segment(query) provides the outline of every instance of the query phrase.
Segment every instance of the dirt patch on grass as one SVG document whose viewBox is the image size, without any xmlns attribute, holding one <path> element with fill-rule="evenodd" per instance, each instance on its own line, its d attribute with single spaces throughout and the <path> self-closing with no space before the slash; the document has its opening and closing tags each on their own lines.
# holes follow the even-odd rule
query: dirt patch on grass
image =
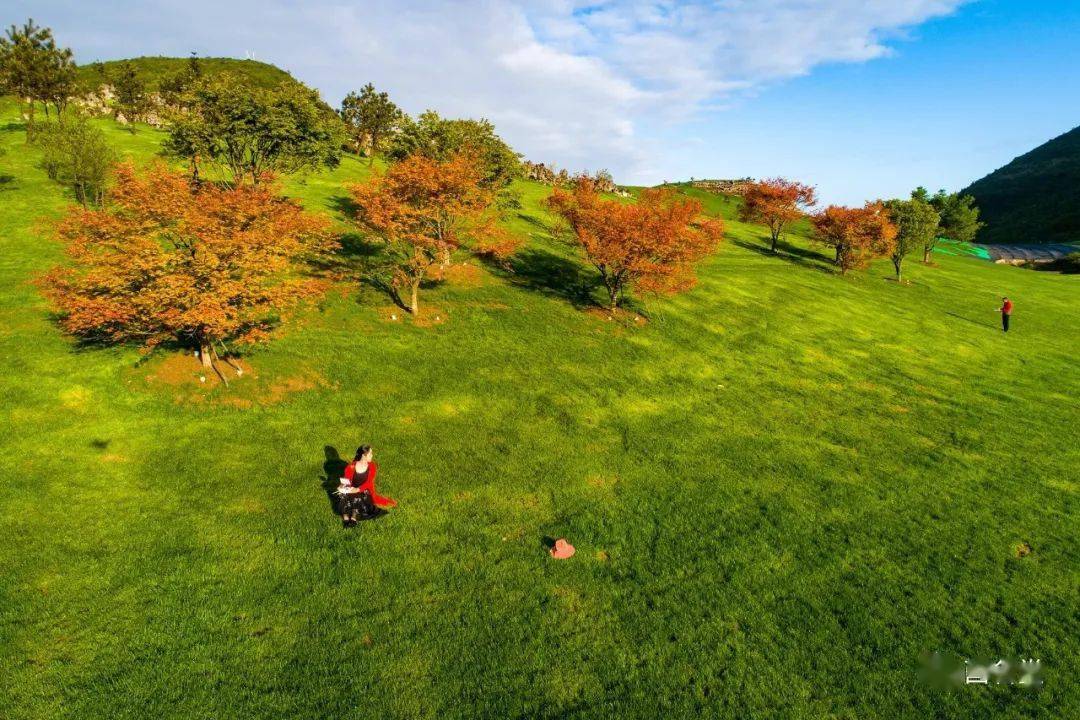
<svg viewBox="0 0 1080 720">
<path fill-rule="evenodd" d="M 586 482 L 590 487 L 600 489 L 612 489 L 618 484 L 619 480 L 618 475 L 608 474 L 592 474 L 586 477 Z"/>
<path fill-rule="evenodd" d="M 486 283 L 489 276 L 477 265 L 467 262 L 463 262 L 438 268 L 432 275 L 432 279 L 467 288 L 477 287 Z"/>
<path fill-rule="evenodd" d="M 421 309 L 420 314 L 415 316 L 395 305 L 385 306 L 379 309 L 378 313 L 380 318 L 385 322 L 394 323 L 410 323 L 416 326 L 425 328 L 446 323 L 449 319 L 450 313 L 444 307 L 432 305 L 425 305 L 421 297 Z"/>
<path fill-rule="evenodd" d="M 228 382 L 227 386 L 215 370 L 204 368 L 194 355 L 185 353 L 173 353 L 158 359 L 154 359 L 133 370 L 129 386 L 169 394 L 178 404 L 198 404 L 207 403 L 242 409 L 277 404 L 294 394 L 322 387 L 332 387 L 318 372 L 304 367 L 296 368 L 288 375 L 262 371 L 247 359 L 231 358 L 228 363 L 218 361 L 217 366 Z"/>
<path fill-rule="evenodd" d="M 195 354 L 179 353 L 172 353 L 160 360 L 147 362 L 145 377 L 146 383 L 152 386 L 178 387 L 188 385 L 202 385 L 212 388 L 223 383 L 214 369 L 203 368 Z M 233 359 L 229 361 L 240 368 L 244 375 L 254 376 L 250 363 L 242 359 Z M 228 378 L 236 375 L 236 370 L 221 362 L 219 366 Z"/>
<path fill-rule="evenodd" d="M 617 308 L 613 311 L 608 309 L 596 307 L 592 307 L 584 310 L 586 314 L 596 319 L 606 322 L 612 322 L 617 323 L 626 327 L 639 327 L 648 324 L 648 320 L 642 315 L 621 308 Z"/>
<path fill-rule="evenodd" d="M 88 403 L 91 397 L 91 393 L 89 389 L 79 386 L 63 390 L 59 395 L 60 401 L 64 408 L 71 410 L 76 410 L 84 408 Z"/>
<path fill-rule="evenodd" d="M 322 381 L 321 376 L 307 375 L 298 375 L 296 376 L 286 377 L 281 379 L 270 386 L 267 398 L 270 404 L 274 404 L 284 399 L 287 395 L 298 392 L 314 389 L 319 386 Z"/>
<path fill-rule="evenodd" d="M 446 323 L 449 319 L 450 314 L 448 310 L 442 307 L 431 305 L 425 307 L 421 300 L 421 309 L 419 315 L 408 315 L 409 319 L 416 327 L 428 328 Z"/>
<path fill-rule="evenodd" d="M 1022 558 L 1031 555 L 1034 549 L 1026 542 L 1022 542 L 1014 544 L 1013 549 L 1014 553 L 1017 558 Z"/>
</svg>

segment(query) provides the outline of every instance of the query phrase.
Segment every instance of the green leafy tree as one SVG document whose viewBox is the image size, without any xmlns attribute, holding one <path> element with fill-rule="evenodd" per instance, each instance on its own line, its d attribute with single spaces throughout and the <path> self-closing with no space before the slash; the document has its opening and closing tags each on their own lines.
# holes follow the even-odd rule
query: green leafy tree
<svg viewBox="0 0 1080 720">
<path fill-rule="evenodd" d="M 139 76 L 136 68 L 133 63 L 126 61 L 120 65 L 119 71 L 113 82 L 115 98 L 114 114 L 118 116 L 122 115 L 127 121 L 135 121 L 143 117 L 148 108 L 149 102 L 144 81 Z"/>
<path fill-rule="evenodd" d="M 0 38 L 0 93 L 14 95 L 26 103 L 27 127 L 28 139 L 33 135 L 37 103 L 43 104 L 47 117 L 51 104 L 59 116 L 75 90 L 75 67 L 71 49 L 58 47 L 50 29 L 37 26 L 31 18 L 21 27 L 11 25 L 4 36 Z"/>
<path fill-rule="evenodd" d="M 979 210 L 974 204 L 974 198 L 969 195 L 952 194 L 940 189 L 929 201 L 940 216 L 938 235 L 960 242 L 974 242 L 978 232 L 985 225 L 979 219 Z M 936 243 L 936 236 L 933 242 L 924 247 L 924 263 L 929 262 L 929 257 Z"/>
<path fill-rule="evenodd" d="M 404 118 L 399 132 L 395 134 L 388 150 L 388 156 L 394 160 L 400 160 L 415 154 L 420 154 L 442 163 L 462 152 L 479 159 L 483 172 L 482 182 L 485 186 L 500 190 L 508 187 L 512 181 L 524 174 L 521 156 L 496 134 L 494 126 L 488 120 L 456 119 L 444 119 L 433 111 L 427 111 L 416 119 Z"/>
<path fill-rule="evenodd" d="M 902 269 L 903 261 L 909 253 L 933 243 L 937 235 L 940 216 L 931 204 L 924 189 L 919 187 L 912 195 L 910 200 L 891 200 L 884 203 L 891 221 L 897 227 L 897 232 L 890 255 L 898 282 L 902 281 Z"/>
<path fill-rule="evenodd" d="M 199 162 L 208 161 L 221 167 L 231 175 L 234 185 L 258 184 L 266 174 L 290 173 L 322 167 L 334 167 L 339 163 L 344 134 L 340 119 L 319 97 L 316 92 L 297 83 L 284 83 L 273 89 L 256 88 L 238 77 L 222 75 L 198 83 L 185 98 L 186 111 L 174 117 L 165 146 L 168 154 L 188 160 L 197 177 Z"/>
<path fill-rule="evenodd" d="M 56 114 L 59 118 L 67 106 L 71 97 L 76 94 L 76 67 L 71 50 L 67 48 L 57 48 L 54 43 L 50 43 L 45 71 L 42 77 L 37 99 L 43 103 L 48 117 L 50 102 L 54 108 Z"/>
<path fill-rule="evenodd" d="M 340 115 L 345 125 L 354 149 L 358 152 L 366 151 L 372 163 L 376 154 L 382 151 L 386 141 L 392 134 L 404 118 L 404 114 L 385 92 L 377 92 L 372 84 L 368 82 L 359 93 L 351 92 L 343 99 Z"/>
<path fill-rule="evenodd" d="M 42 165 L 49 177 L 72 189 L 76 198 L 84 207 L 101 205 L 110 171 L 117 159 L 116 155 L 107 143 L 104 134 L 90 123 L 84 115 L 69 111 L 65 114 L 63 122 L 49 123 L 41 127 L 34 141 L 41 146 L 43 153 Z"/>
<path fill-rule="evenodd" d="M 202 62 L 196 53 L 192 52 L 185 67 L 174 74 L 163 78 L 159 84 L 159 93 L 165 106 L 172 110 L 183 110 L 187 92 L 199 82 L 203 76 Z"/>
</svg>

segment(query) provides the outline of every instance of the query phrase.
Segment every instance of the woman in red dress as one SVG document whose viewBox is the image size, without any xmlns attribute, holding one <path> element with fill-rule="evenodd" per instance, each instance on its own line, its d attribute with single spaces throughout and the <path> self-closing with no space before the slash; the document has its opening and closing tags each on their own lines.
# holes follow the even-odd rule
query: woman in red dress
<svg viewBox="0 0 1080 720">
<path fill-rule="evenodd" d="M 377 494 L 374 483 L 379 468 L 373 460 L 373 451 L 370 445 L 363 445 L 357 449 L 354 459 L 345 469 L 340 492 L 342 496 L 341 509 L 343 521 L 347 528 L 355 525 L 358 520 L 377 516 L 376 506 L 383 507 L 395 507 L 397 503 L 393 499 Z"/>
</svg>

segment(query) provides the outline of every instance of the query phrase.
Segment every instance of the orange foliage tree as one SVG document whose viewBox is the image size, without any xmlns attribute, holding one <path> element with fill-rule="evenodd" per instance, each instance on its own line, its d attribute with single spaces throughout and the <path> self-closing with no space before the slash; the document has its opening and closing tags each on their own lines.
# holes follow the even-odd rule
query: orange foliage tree
<svg viewBox="0 0 1080 720">
<path fill-rule="evenodd" d="M 549 207 L 567 221 L 588 260 L 599 272 L 601 281 L 607 290 L 610 309 L 615 310 L 627 288 L 634 287 L 645 292 L 672 293 L 687 289 L 695 283 L 694 264 L 714 250 L 722 238 L 724 230 L 721 220 L 701 216 L 701 202 L 687 198 L 677 198 L 671 190 L 645 189 L 636 202 L 626 203 L 600 197 L 591 181 L 582 178 L 569 190 L 557 187 L 548 200 Z"/>
<path fill-rule="evenodd" d="M 751 183 L 743 193 L 743 204 L 740 210 L 740 217 L 745 222 L 755 222 L 767 225 L 770 231 L 772 252 L 776 252 L 780 235 L 787 225 L 802 217 L 816 202 L 815 187 L 781 178 L 774 178 Z"/>
<path fill-rule="evenodd" d="M 299 272 L 298 260 L 331 250 L 335 243 L 326 233 L 324 220 L 303 212 L 298 204 L 275 195 L 269 186 L 224 188 L 206 182 L 193 188 L 184 175 L 157 164 L 140 175 L 130 163 L 116 168 L 116 181 L 101 209 L 70 208 L 57 227 L 73 263 L 55 268 L 44 279 L 45 293 L 53 300 L 65 330 L 88 341 L 135 342 L 151 348 L 163 342 L 177 342 L 198 349 L 203 366 L 214 367 L 215 345 L 263 341 L 285 311 L 297 301 L 318 291 L 319 284 Z"/>
<path fill-rule="evenodd" d="M 458 154 L 443 162 L 416 153 L 393 165 L 383 174 L 375 175 L 365 183 L 353 186 L 351 192 L 358 209 L 358 224 L 384 240 L 392 271 L 390 288 L 395 300 L 414 315 L 419 314 L 419 287 L 434 265 L 448 263 L 453 250 L 467 246 L 503 258 L 517 249 L 515 241 L 496 225 L 494 211 L 495 192 L 483 185 L 484 169 L 466 154 Z"/>
<path fill-rule="evenodd" d="M 890 220 L 886 208 L 879 202 L 870 202 L 861 208 L 851 208 L 833 205 L 826 208 L 812 218 L 819 241 L 835 249 L 835 262 L 844 275 L 848 270 L 866 267 L 873 258 L 887 256 L 892 252 L 898 230 Z"/>
</svg>

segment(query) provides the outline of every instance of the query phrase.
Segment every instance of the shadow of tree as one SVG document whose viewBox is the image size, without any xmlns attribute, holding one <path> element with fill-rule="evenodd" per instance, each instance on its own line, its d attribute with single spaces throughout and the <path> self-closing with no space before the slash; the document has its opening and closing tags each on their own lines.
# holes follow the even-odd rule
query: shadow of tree
<svg viewBox="0 0 1080 720">
<path fill-rule="evenodd" d="M 509 263 L 509 271 L 501 270 L 513 285 L 567 300 L 577 309 L 597 305 L 591 295 L 596 282 L 578 262 L 543 249 L 530 247 L 521 250 L 512 257 Z"/>
<path fill-rule="evenodd" d="M 339 247 L 336 254 L 345 258 L 370 258 L 379 254 L 382 248 L 379 244 L 370 240 L 359 233 L 355 232 L 345 232 L 338 237 Z"/>
<path fill-rule="evenodd" d="M 341 219 L 350 221 L 355 219 L 359 212 L 359 207 L 352 198 L 346 195 L 336 195 L 329 198 L 325 204 L 327 208 L 333 211 L 339 215 Z"/>
<path fill-rule="evenodd" d="M 827 257 L 816 251 L 788 245 L 781 242 L 776 253 L 772 252 L 767 245 L 759 245 L 742 239 L 733 239 L 732 243 L 739 247 L 750 250 L 766 257 L 774 257 L 796 265 L 831 274 L 835 272 L 833 264 Z"/>
<path fill-rule="evenodd" d="M 14 184 L 15 186 L 16 177 L 8 174 L 0 174 L 0 191 L 7 190 L 15 190 Z"/>
<path fill-rule="evenodd" d="M 519 212 L 517 215 L 518 219 L 543 231 L 548 234 L 550 234 L 551 228 L 548 222 L 537 216 L 529 213 Z"/>
<path fill-rule="evenodd" d="M 385 295 L 398 307 L 404 311 L 409 312 L 408 306 L 405 302 L 397 288 L 385 277 L 377 273 L 364 274 L 359 281 L 366 286 L 370 287 Z M 422 282 L 421 287 L 426 287 Z"/>
<path fill-rule="evenodd" d="M 338 247 L 331 253 L 310 259 L 308 264 L 313 271 L 324 273 L 332 273 L 340 279 L 353 279 L 361 282 L 364 275 L 377 266 L 376 258 L 380 255 L 382 248 L 380 244 L 371 241 L 358 232 L 344 232 L 337 236 Z"/>
</svg>

